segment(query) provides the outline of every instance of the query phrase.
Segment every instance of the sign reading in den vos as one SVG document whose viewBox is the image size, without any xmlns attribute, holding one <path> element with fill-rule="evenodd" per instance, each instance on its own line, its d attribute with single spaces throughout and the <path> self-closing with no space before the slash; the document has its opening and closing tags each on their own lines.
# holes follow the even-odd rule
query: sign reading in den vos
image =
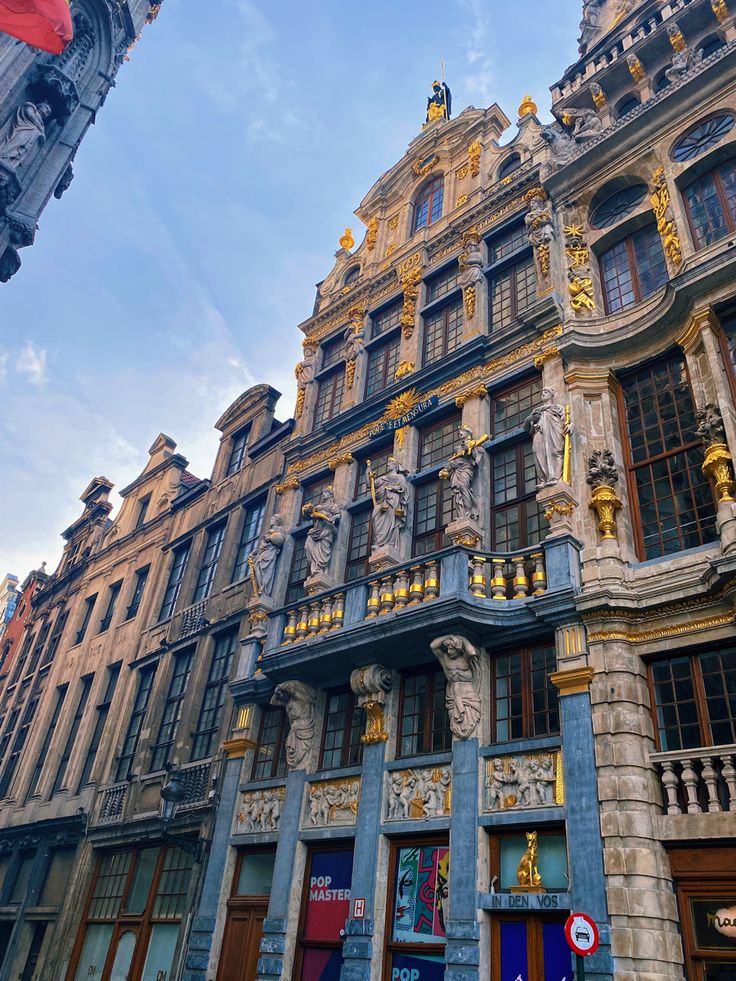
<svg viewBox="0 0 736 981">
<path fill-rule="evenodd" d="M 567 893 L 517 894 L 495 893 L 489 893 L 481 896 L 481 908 L 489 910 L 522 910 L 526 911 L 561 910 L 569 910 L 571 906 L 571 896 Z"/>
</svg>

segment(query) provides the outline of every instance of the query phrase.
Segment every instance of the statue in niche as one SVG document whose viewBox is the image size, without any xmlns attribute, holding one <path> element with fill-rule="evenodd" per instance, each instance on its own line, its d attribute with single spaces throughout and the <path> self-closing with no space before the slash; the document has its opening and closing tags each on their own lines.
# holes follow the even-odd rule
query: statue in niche
<svg viewBox="0 0 736 981">
<path fill-rule="evenodd" d="M 315 713 L 316 693 L 312 687 L 300 681 L 288 681 L 277 685 L 271 698 L 271 704 L 285 710 L 289 723 L 289 734 L 285 742 L 287 766 L 291 769 L 296 769 L 304 762 L 310 750 L 315 728 Z"/>
<path fill-rule="evenodd" d="M 665 75 L 670 82 L 676 82 L 688 74 L 690 70 L 700 64 L 703 59 L 703 49 L 695 51 L 686 46 L 674 54 L 671 66 L 665 71 Z"/>
<path fill-rule="evenodd" d="M 48 103 L 44 101 L 37 105 L 32 102 L 25 102 L 19 107 L 11 124 L 5 136 L 0 144 L 0 161 L 14 168 L 21 164 L 26 155 L 35 147 L 43 144 L 46 138 L 45 123 L 52 115 L 52 110 Z"/>
<path fill-rule="evenodd" d="M 409 498 L 409 487 L 406 477 L 407 471 L 403 470 L 393 456 L 388 459 L 386 473 L 375 479 L 369 459 L 367 463 L 367 469 L 374 506 L 371 519 L 372 531 L 372 550 L 385 547 L 399 549 L 401 532 L 406 524 L 407 505 Z"/>
<path fill-rule="evenodd" d="M 449 635 L 433 640 L 430 645 L 433 653 L 440 663 L 447 680 L 446 689 L 446 703 L 451 731 L 459 738 L 466 739 L 475 734 L 481 715 L 481 676 L 478 650 L 462 636 Z"/>
<path fill-rule="evenodd" d="M 530 202 L 530 209 L 525 218 L 525 223 L 529 242 L 534 246 L 549 245 L 555 238 L 555 231 L 552 216 L 552 207 L 551 202 L 545 191 L 541 191 L 533 195 Z"/>
<path fill-rule="evenodd" d="M 305 548 L 309 563 L 310 575 L 327 572 L 330 561 L 341 510 L 334 500 L 334 492 L 332 486 L 326 486 L 322 492 L 321 499 L 317 505 L 309 503 L 302 508 L 302 514 L 313 522 L 306 539 Z"/>
<path fill-rule="evenodd" d="M 572 139 L 580 144 L 599 135 L 605 129 L 602 121 L 594 109 L 584 108 L 572 109 L 566 109 L 563 118 L 566 125 L 572 125 Z"/>
<path fill-rule="evenodd" d="M 469 426 L 464 425 L 459 428 L 460 440 L 459 447 L 439 474 L 441 478 L 449 481 L 453 500 L 455 520 L 477 520 L 479 516 L 478 502 L 473 489 L 474 480 L 482 454 L 482 446 L 489 438 L 486 434 L 475 440 Z"/>
<path fill-rule="evenodd" d="M 264 595 L 270 596 L 273 588 L 278 558 L 285 541 L 285 536 L 282 529 L 282 517 L 277 513 L 271 517 L 268 531 L 262 535 L 256 548 L 254 555 L 248 557 L 248 561 L 251 571 L 255 595 L 260 596 Z"/>
<path fill-rule="evenodd" d="M 297 398 L 295 416 L 297 420 L 301 417 L 304 406 L 307 387 L 315 381 L 316 367 L 317 344 L 308 339 L 303 342 L 304 357 L 302 361 L 295 366 L 295 375 L 297 383 Z"/>
<path fill-rule="evenodd" d="M 565 407 L 554 402 L 554 392 L 546 387 L 541 393 L 541 404 L 536 407 L 525 421 L 524 427 L 532 436 L 534 457 L 538 476 L 538 489 L 556 484 L 562 478 L 565 447 L 565 438 L 569 433 L 569 427 L 566 423 L 566 414 Z"/>
<path fill-rule="evenodd" d="M 449 88 L 446 83 L 435 80 L 432 85 L 433 94 L 427 100 L 427 109 L 425 125 L 429 124 L 441 119 L 449 120 L 451 113 L 451 93 Z"/>
</svg>

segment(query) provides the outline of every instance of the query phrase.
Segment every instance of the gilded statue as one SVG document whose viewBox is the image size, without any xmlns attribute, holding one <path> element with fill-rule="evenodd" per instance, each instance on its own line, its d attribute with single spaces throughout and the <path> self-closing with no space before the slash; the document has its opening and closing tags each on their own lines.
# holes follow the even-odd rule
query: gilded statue
<svg viewBox="0 0 736 981">
<path fill-rule="evenodd" d="M 469 426 L 464 425 L 459 428 L 459 447 L 439 474 L 440 478 L 449 481 L 453 502 L 455 519 L 466 519 L 477 520 L 479 516 L 478 501 L 473 489 L 474 480 L 482 454 L 482 446 L 490 439 L 486 434 L 475 440 Z"/>
<path fill-rule="evenodd" d="M 427 100 L 427 108 L 425 125 L 428 125 L 438 120 L 449 120 L 451 115 L 451 93 L 449 88 L 445 82 L 435 80 L 432 85 L 433 94 Z"/>
<path fill-rule="evenodd" d="M 34 147 L 42 145 L 46 138 L 45 124 L 52 114 L 51 108 L 47 102 L 42 102 L 37 105 L 30 101 L 24 103 L 18 108 L 6 134 L 0 144 L 0 162 L 15 168 Z"/>
<path fill-rule="evenodd" d="M 538 866 L 538 834 L 535 830 L 531 832 L 526 832 L 527 848 L 517 868 L 517 879 L 519 886 L 525 889 L 532 889 L 541 887 L 542 879 Z"/>
</svg>

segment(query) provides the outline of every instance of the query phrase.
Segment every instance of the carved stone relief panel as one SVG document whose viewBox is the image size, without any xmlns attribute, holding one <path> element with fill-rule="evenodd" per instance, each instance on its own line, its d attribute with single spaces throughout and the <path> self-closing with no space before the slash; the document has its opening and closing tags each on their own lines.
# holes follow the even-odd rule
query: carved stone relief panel
<svg viewBox="0 0 736 981">
<path fill-rule="evenodd" d="M 307 805 L 303 823 L 305 827 L 325 827 L 347 825 L 352 825 L 356 823 L 361 784 L 360 778 L 350 776 L 349 778 L 321 781 L 310 784 L 307 793 Z"/>
<path fill-rule="evenodd" d="M 388 776 L 388 790 L 386 812 L 386 821 L 445 817 L 451 813 L 451 767 L 441 766 L 393 771 Z"/>
<path fill-rule="evenodd" d="M 241 802 L 237 820 L 236 833 L 263 833 L 277 831 L 282 811 L 285 794 L 285 786 L 245 792 L 241 795 Z"/>
<path fill-rule="evenodd" d="M 489 758 L 486 763 L 485 811 L 545 807 L 564 804 L 564 790 L 562 770 L 562 757 L 560 751 Z"/>
</svg>

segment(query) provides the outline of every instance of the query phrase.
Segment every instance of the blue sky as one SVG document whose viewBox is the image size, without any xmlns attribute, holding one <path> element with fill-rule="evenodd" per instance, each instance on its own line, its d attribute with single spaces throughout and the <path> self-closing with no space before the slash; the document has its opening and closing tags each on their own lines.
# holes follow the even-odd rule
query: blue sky
<svg viewBox="0 0 736 981">
<path fill-rule="evenodd" d="M 527 90 L 547 118 L 550 86 L 575 59 L 580 0 L 372 0 L 213 0 L 166 0 L 156 23 L 146 29 L 77 155 L 75 180 L 60 202 L 52 201 L 42 217 L 35 245 L 22 251 L 23 268 L 7 286 L 0 286 L 0 574 L 12 570 L 22 577 L 45 558 L 53 569 L 63 546 L 59 534 L 80 513 L 79 495 L 91 477 L 103 473 L 121 488 L 138 474 L 159 431 L 172 435 L 196 474 L 208 477 L 217 444 L 213 423 L 240 391 L 266 381 L 284 393 L 279 416 L 289 416 L 294 398 L 293 367 L 300 355 L 298 324 L 311 313 L 315 284 L 329 271 L 342 229 L 352 224 L 359 242 L 363 228 L 351 213 L 376 179 L 402 156 L 422 123 L 426 94 L 443 58 L 457 115 L 465 106 L 498 103 L 512 119 Z"/>
</svg>

